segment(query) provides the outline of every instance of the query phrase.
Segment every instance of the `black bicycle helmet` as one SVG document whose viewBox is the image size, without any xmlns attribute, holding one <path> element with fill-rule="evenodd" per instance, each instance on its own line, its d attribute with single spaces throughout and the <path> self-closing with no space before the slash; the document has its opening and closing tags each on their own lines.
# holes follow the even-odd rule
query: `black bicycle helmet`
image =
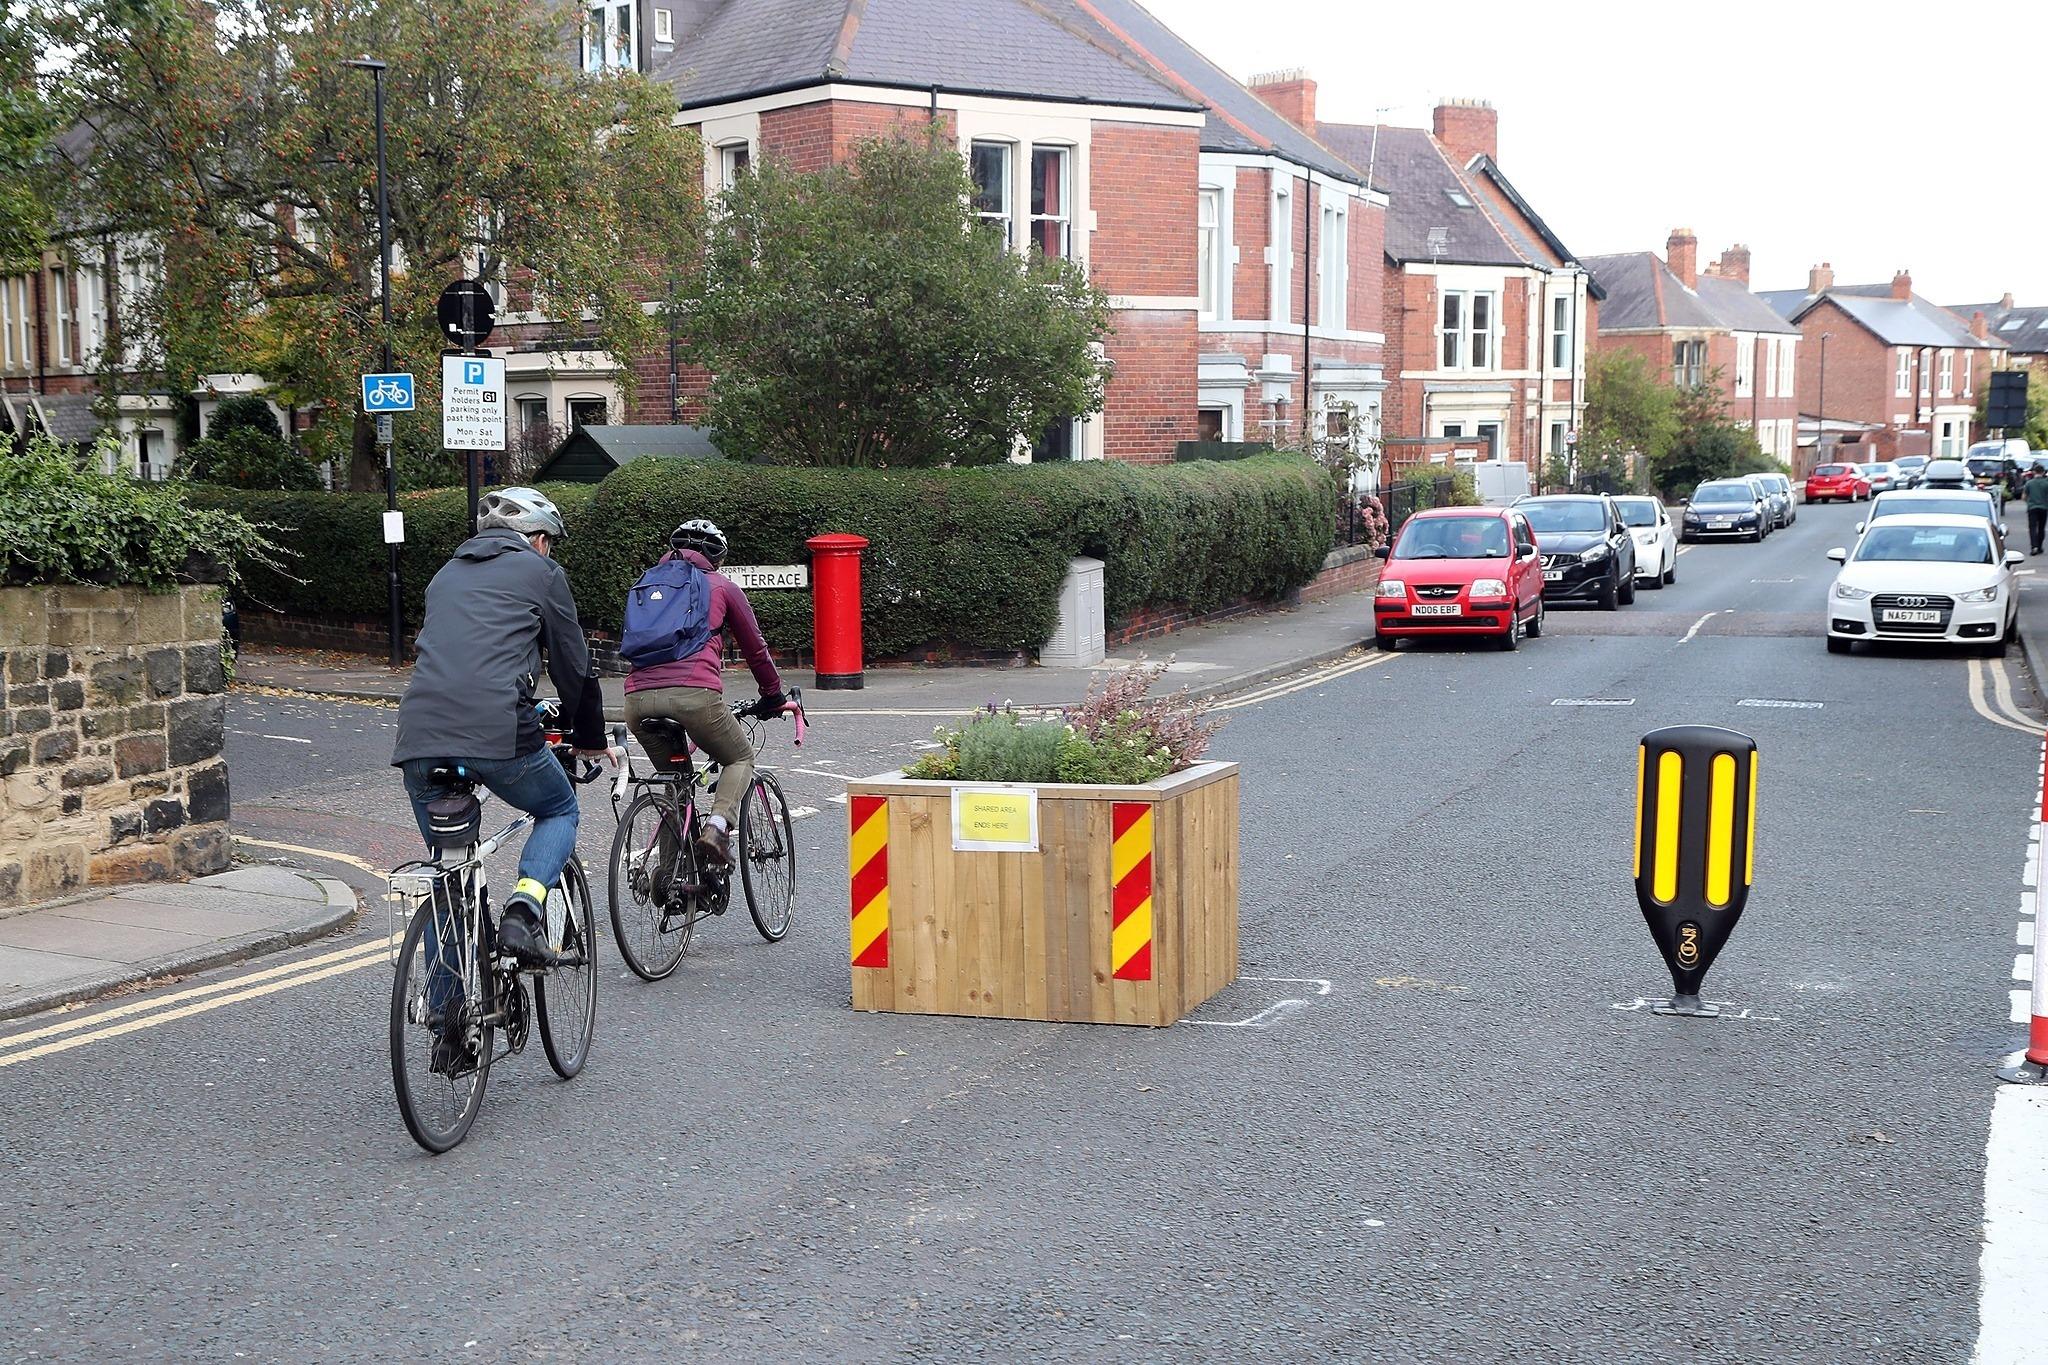
<svg viewBox="0 0 2048 1365">
<path fill-rule="evenodd" d="M 728 550 L 728 542 L 723 532 L 711 521 L 699 518 L 686 521 L 679 525 L 671 534 L 671 547 L 677 551 L 696 551 L 714 564 L 721 563 Z"/>
</svg>

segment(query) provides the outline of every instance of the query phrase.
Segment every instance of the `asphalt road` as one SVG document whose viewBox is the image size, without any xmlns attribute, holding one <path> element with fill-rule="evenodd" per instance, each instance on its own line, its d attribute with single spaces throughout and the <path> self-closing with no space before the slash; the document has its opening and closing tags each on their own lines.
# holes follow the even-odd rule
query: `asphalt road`
<svg viewBox="0 0 2048 1365">
<path fill-rule="evenodd" d="M 929 717 L 822 715 L 788 785 L 804 819 L 797 928 L 782 945 L 760 943 L 742 915 L 708 925 L 678 977 L 654 986 L 607 972 L 590 1069 L 559 1084 L 535 1049 L 495 1070 L 485 1111 L 465 1146 L 436 1159 L 414 1149 L 394 1112 L 382 1038 L 390 975 L 379 960 L 168 1019 L 149 1005 L 75 1049 L 8 1064 L 31 1019 L 1 1033 L 0 1357 L 499 1358 L 1366 1359 L 1381 1361 L 1959 1361 L 1971 1354 L 1991 1064 L 2019 1038 L 2005 1011 L 2016 893 L 2040 742 L 1973 709 L 1967 660 L 1901 651 L 1827 656 L 1817 618 L 1853 509 L 1813 508 L 1764 546 L 1702 545 L 1682 558 L 1678 583 L 1614 614 L 1561 611 L 1517 654 L 1420 647 L 1232 711 L 1217 752 L 1244 762 L 1242 980 L 1197 1016 L 1165 1032 L 852 1014 L 848 1007 L 842 819 L 831 774 L 896 766 L 929 734 Z M 1763 758 L 1757 890 L 1706 991 L 1732 1008 L 1717 1022 L 1656 1018 L 1640 1002 L 1670 989 L 1629 890 L 1635 739 L 1677 721 L 1729 725 L 1756 736 Z M 412 851 L 388 755 L 389 710 L 240 696 L 230 716 L 239 833 L 387 865 Z M 589 793 L 584 853 L 599 859 L 611 816 Z"/>
</svg>

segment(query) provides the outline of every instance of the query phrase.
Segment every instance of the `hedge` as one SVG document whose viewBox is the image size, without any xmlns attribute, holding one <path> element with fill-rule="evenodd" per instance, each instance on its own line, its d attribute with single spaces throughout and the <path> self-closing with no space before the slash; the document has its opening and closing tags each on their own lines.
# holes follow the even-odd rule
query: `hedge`
<svg viewBox="0 0 2048 1365">
<path fill-rule="evenodd" d="M 387 552 L 382 536 L 383 494 L 242 490 L 193 483 L 184 486 L 184 499 L 191 506 L 232 510 L 258 524 L 282 550 L 280 569 L 253 565 L 245 569 L 237 597 L 249 605 L 305 616 L 381 620 L 387 609 Z M 442 489 L 399 493 L 398 504 L 405 517 L 405 540 L 399 557 L 407 623 L 416 628 L 422 617 L 426 585 L 468 533 L 466 489 Z M 583 514 L 595 490 L 582 484 L 548 484 L 542 488 L 559 505 L 571 526 Z"/>
<path fill-rule="evenodd" d="M 588 625 L 615 631 L 626 591 L 683 519 L 707 516 L 727 531 L 736 564 L 803 563 L 809 536 L 851 531 L 872 541 L 863 563 L 864 647 L 875 657 L 897 656 L 935 645 L 974 651 L 1037 650 L 1052 633 L 1068 558 L 1085 554 L 1105 561 L 1105 612 L 1112 624 L 1145 607 L 1217 608 L 1243 598 L 1276 599 L 1316 575 L 1328 550 L 1335 513 L 1335 485 L 1324 471 L 1299 456 L 1267 454 L 1231 461 L 1142 467 L 1118 462 L 923 470 L 820 469 L 641 458 L 614 472 L 599 485 L 548 485 L 570 526 L 559 552 Z M 298 614 L 376 619 L 386 608 L 380 495 L 263 493 L 193 486 L 186 495 L 196 505 L 230 508 L 278 529 L 272 536 L 297 555 L 289 574 L 252 570 L 244 595 L 253 604 Z M 409 620 L 417 624 L 425 585 L 463 537 L 465 500 L 461 489 L 400 494 L 408 528 L 400 563 Z M 778 646 L 809 639 L 809 596 L 769 590 L 752 594 L 766 634 Z"/>
</svg>

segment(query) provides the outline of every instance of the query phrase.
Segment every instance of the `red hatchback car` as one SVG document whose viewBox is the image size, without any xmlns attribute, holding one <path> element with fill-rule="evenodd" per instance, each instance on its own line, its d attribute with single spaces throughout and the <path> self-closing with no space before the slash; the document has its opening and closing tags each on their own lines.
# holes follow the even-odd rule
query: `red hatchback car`
<svg viewBox="0 0 2048 1365">
<path fill-rule="evenodd" d="M 1805 500 L 1808 504 L 1832 500 L 1865 501 L 1872 496 L 1871 483 L 1856 464 L 1837 463 L 1818 465 L 1807 478 L 1805 486 Z"/>
<path fill-rule="evenodd" d="M 1420 511 L 1406 520 L 1393 544 L 1376 551 L 1385 561 L 1374 604 L 1374 637 L 1377 647 L 1393 650 L 1400 638 L 1412 636 L 1485 636 L 1504 649 L 1516 649 L 1523 635 L 1540 636 L 1544 617 L 1542 560 L 1528 519 L 1512 508 L 1452 507 Z"/>
</svg>

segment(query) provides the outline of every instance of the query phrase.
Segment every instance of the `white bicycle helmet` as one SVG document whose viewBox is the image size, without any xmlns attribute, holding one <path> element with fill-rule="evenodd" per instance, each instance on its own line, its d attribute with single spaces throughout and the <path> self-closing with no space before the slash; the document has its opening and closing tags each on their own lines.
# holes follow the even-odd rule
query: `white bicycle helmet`
<svg viewBox="0 0 2048 1365">
<path fill-rule="evenodd" d="M 711 521 L 702 518 L 685 521 L 671 533 L 672 549 L 696 551 L 714 564 L 721 563 L 728 550 L 728 542 L 723 532 Z"/>
<path fill-rule="evenodd" d="M 558 542 L 566 538 L 566 529 L 560 511 L 552 501 L 534 489 L 526 487 L 511 487 L 484 494 L 479 503 L 479 529 L 508 528 L 525 535 L 541 533 Z"/>
</svg>

